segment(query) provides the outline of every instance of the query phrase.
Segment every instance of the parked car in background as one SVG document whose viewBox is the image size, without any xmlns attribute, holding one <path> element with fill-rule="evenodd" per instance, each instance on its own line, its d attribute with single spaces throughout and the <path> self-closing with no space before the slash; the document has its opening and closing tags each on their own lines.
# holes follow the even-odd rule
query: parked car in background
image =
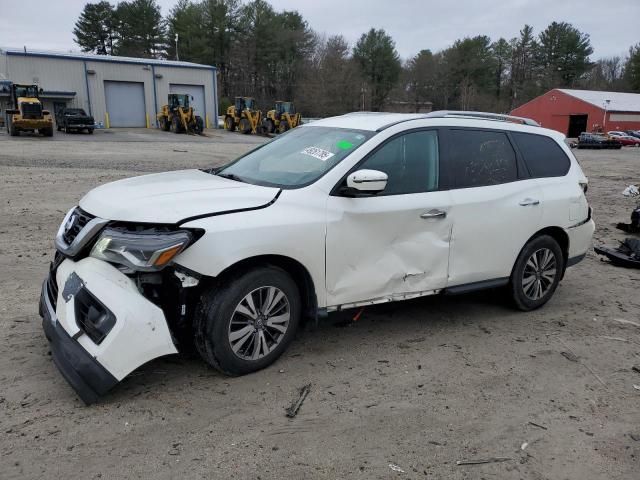
<svg viewBox="0 0 640 480">
<path fill-rule="evenodd" d="M 635 137 L 640 139 L 640 130 L 625 130 L 624 132 L 628 135 Z"/>
<path fill-rule="evenodd" d="M 618 141 L 624 146 L 640 146 L 640 139 L 633 136 L 629 135 L 624 132 L 620 131 L 608 131 L 608 135 Z"/>
<path fill-rule="evenodd" d="M 95 126 L 95 122 L 93 117 L 86 114 L 84 110 L 80 108 L 63 108 L 57 112 L 56 117 L 57 130 L 59 131 L 64 130 L 65 134 L 71 131 L 79 131 L 86 130 L 89 134 L 93 133 Z"/>
<path fill-rule="evenodd" d="M 600 133 L 592 133 L 582 132 L 579 137 L 576 145 L 578 149 L 619 149 L 622 147 L 622 143 L 607 135 Z"/>
<path fill-rule="evenodd" d="M 585 258 L 595 227 L 586 195 L 588 181 L 561 134 L 527 119 L 471 112 L 435 112 L 428 114 L 356 113 L 305 123 L 222 167 L 168 172 L 121 180 L 92 189 L 62 220 L 55 242 L 57 251 L 41 294 L 40 311 L 56 365 L 85 402 L 93 402 L 135 369 L 154 358 L 194 345 L 204 361 L 228 375 L 242 375 L 267 367 L 287 349 L 303 319 L 314 320 L 334 311 L 437 294 L 455 294 L 500 287 L 518 310 L 529 311 L 543 306 L 554 294 L 567 269 Z"/>
</svg>

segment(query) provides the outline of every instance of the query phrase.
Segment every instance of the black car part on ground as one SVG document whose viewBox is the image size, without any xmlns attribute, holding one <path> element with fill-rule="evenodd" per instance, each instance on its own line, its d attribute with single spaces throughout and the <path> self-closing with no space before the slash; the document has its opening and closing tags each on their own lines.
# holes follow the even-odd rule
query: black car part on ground
<svg viewBox="0 0 640 480">
<path fill-rule="evenodd" d="M 640 205 L 635 207 L 631 214 L 631 223 L 618 223 L 615 227 L 628 233 L 640 233 Z"/>
<path fill-rule="evenodd" d="M 602 246 L 594 248 L 595 252 L 608 258 L 613 265 L 631 268 L 640 268 L 640 239 L 632 238 L 626 238 L 618 247 Z"/>
</svg>

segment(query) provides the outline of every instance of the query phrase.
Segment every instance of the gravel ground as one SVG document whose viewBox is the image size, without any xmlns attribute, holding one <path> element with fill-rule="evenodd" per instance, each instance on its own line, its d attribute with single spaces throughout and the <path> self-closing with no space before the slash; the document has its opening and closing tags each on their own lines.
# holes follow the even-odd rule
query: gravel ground
<svg viewBox="0 0 640 480">
<path fill-rule="evenodd" d="M 40 286 L 52 255 L 52 240 L 62 216 L 86 191 L 102 183 L 141 173 L 220 164 L 246 151 L 264 139 L 210 130 L 207 137 L 176 136 L 152 130 L 97 131 L 93 136 L 56 134 L 52 139 L 0 137 L 0 478 L 261 478 L 398 478 L 637 479 L 640 468 L 640 390 L 640 373 L 631 369 L 640 363 L 640 326 L 625 321 L 640 323 L 640 271 L 613 267 L 590 253 L 585 261 L 570 270 L 550 303 L 538 312 L 518 313 L 504 304 L 499 293 L 427 298 L 367 308 L 357 322 L 343 326 L 353 313 L 333 314 L 316 328 L 307 328 L 279 361 L 268 369 L 240 378 L 225 378 L 197 360 L 175 356 L 156 360 L 133 373 L 98 404 L 85 408 L 53 365 L 37 311 Z M 589 196 L 598 226 L 594 241 L 610 243 L 625 237 L 613 225 L 628 218 L 635 201 L 619 194 L 628 183 L 639 182 L 640 149 L 576 152 L 590 180 Z M 284 411 L 307 382 L 312 388 L 296 419 L 287 418 Z M 457 461 L 494 458 L 504 461 L 475 465 L 456 465 Z"/>
</svg>

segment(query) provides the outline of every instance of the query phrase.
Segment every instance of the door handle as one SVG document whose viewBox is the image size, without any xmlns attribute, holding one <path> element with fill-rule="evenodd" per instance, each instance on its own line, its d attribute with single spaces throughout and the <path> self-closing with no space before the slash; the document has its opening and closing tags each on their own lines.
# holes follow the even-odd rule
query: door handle
<svg viewBox="0 0 640 480">
<path fill-rule="evenodd" d="M 528 198 L 526 198 L 519 202 L 520 207 L 521 206 L 535 206 L 540 204 L 540 201 L 536 199 Z"/>
<path fill-rule="evenodd" d="M 433 209 L 429 211 L 421 214 L 420 217 L 424 219 L 437 218 L 445 218 L 446 216 L 446 212 L 441 210 L 435 209 Z"/>
</svg>

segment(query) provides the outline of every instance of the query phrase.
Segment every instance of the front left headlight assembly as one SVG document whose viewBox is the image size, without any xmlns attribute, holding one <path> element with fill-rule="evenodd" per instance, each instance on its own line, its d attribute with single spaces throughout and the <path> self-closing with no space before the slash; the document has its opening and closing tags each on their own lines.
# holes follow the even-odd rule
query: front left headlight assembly
<svg viewBox="0 0 640 480">
<path fill-rule="evenodd" d="M 102 232 L 91 251 L 90 256 L 109 262 L 123 265 L 137 271 L 159 271 L 171 262 L 170 261 L 190 244 L 193 238 L 192 233 L 186 230 L 170 231 L 165 232 L 154 230 L 129 231 L 113 228 L 106 228 Z"/>
</svg>

